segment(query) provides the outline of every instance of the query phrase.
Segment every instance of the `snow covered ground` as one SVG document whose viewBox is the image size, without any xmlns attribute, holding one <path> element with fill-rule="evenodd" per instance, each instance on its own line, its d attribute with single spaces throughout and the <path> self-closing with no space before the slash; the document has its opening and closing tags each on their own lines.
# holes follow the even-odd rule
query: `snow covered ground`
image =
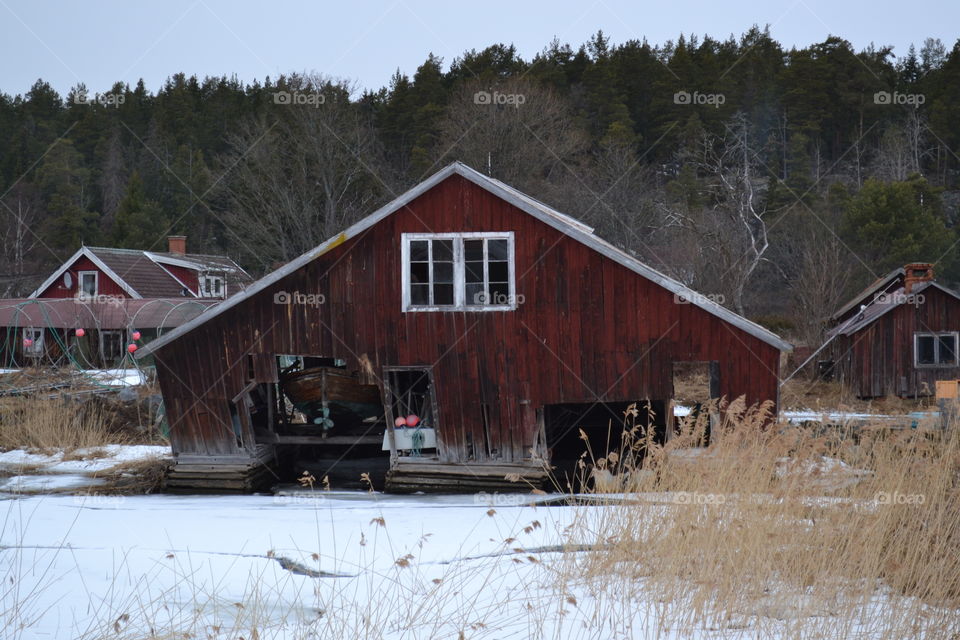
<svg viewBox="0 0 960 640">
<path fill-rule="evenodd" d="M 170 458 L 170 446 L 132 445 L 108 445 L 94 449 L 73 451 L 68 457 L 62 452 L 46 454 L 15 450 L 0 453 L 0 471 L 9 477 L 0 478 L 0 492 L 11 493 L 40 493 L 53 491 L 76 490 L 99 487 L 103 482 L 100 476 L 121 464 L 153 458 Z"/>
<path fill-rule="evenodd" d="M 674 624 L 679 603 L 665 602 L 617 578 L 600 587 L 579 577 L 573 559 L 583 551 L 582 540 L 569 539 L 569 526 L 577 519 L 603 517 L 605 507 L 533 506 L 530 495 L 427 496 L 387 496 L 373 492 L 296 492 L 273 496 L 30 496 L 0 502 L 3 526 L 0 532 L 0 627 L 8 638 L 380 638 L 393 640 L 419 638 L 794 638 L 804 621 L 801 605 L 758 605 L 756 613 L 705 626 L 685 627 Z M 870 615 L 845 627 L 857 637 L 869 638 Z M 651 517 L 669 517 L 669 505 L 651 504 Z"/>
<path fill-rule="evenodd" d="M 206 637 L 216 627 L 257 626 L 259 637 L 454 637 L 465 628 L 471 637 L 526 637 L 539 617 L 557 618 L 539 599 L 549 594 L 553 577 L 535 560 L 558 553 L 536 553 L 536 548 L 559 543 L 572 514 L 569 508 L 519 506 L 527 497 L 402 497 L 360 493 L 298 494 L 281 496 L 208 497 L 144 496 L 43 496 L 5 501 L 0 554 L 4 593 L 2 626 L 16 638 L 122 637 L 153 629 L 158 636 L 175 629 Z M 573 608 L 559 596 L 552 606 Z M 521 606 L 534 597 L 535 611 Z"/>
<path fill-rule="evenodd" d="M 136 369 L 103 369 L 101 370 L 83 370 L 83 375 L 88 376 L 100 384 L 110 386 L 134 386 L 144 384 L 146 381 L 143 371 Z"/>
</svg>

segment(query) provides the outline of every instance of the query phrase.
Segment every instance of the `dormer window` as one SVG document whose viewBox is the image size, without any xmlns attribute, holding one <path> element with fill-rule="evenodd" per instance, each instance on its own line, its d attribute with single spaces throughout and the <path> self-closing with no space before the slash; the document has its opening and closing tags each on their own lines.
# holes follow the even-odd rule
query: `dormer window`
<svg viewBox="0 0 960 640">
<path fill-rule="evenodd" d="M 78 274 L 78 296 L 83 297 L 91 298 L 98 296 L 98 272 L 94 271 L 80 271 Z"/>
<path fill-rule="evenodd" d="M 472 311 L 511 310 L 516 308 L 514 253 L 514 232 L 477 233 L 403 234 L 401 243 L 403 311 Z"/>
<path fill-rule="evenodd" d="M 221 298 L 225 296 L 225 290 L 224 279 L 219 276 L 212 276 L 208 275 L 200 277 L 200 296 L 207 298 Z"/>
</svg>

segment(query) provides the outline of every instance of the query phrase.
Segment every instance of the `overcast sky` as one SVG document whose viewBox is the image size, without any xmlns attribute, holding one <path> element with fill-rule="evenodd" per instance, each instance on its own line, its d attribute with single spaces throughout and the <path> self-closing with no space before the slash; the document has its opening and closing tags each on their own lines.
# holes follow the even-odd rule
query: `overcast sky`
<svg viewBox="0 0 960 640">
<path fill-rule="evenodd" d="M 822 41 L 830 34 L 842 36 L 859 49 L 871 44 L 895 46 L 894 53 L 902 56 L 911 42 L 920 46 L 926 37 L 940 38 L 950 49 L 960 34 L 960 0 L 905 2 L 901 0 L 770 0 L 763 2 L 728 0 L 722 2 L 598 0 L 536 2 L 489 0 L 483 3 L 425 2 L 415 0 L 312 2 L 233 2 L 226 0 L 143 2 L 118 1 L 52 2 L 37 0 L 0 0 L 0 93 L 24 94 L 38 77 L 45 79 L 62 93 L 81 81 L 92 91 L 105 91 L 117 80 L 133 84 L 142 77 L 152 92 L 171 74 L 236 75 L 245 82 L 292 71 L 314 71 L 355 81 L 361 89 L 385 86 L 396 69 L 411 75 L 431 51 L 444 59 L 445 67 L 463 51 L 500 42 L 515 44 L 523 58 L 529 59 L 555 37 L 576 47 L 601 28 L 615 43 L 646 37 L 652 45 L 676 38 L 679 33 L 708 34 L 719 39 L 744 33 L 752 24 L 771 25 L 772 36 L 788 48 Z"/>
</svg>

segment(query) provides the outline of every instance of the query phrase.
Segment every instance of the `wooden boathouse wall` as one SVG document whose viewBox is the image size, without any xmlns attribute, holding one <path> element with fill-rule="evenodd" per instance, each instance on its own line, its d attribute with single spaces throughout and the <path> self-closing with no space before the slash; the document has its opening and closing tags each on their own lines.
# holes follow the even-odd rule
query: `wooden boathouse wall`
<svg viewBox="0 0 960 640">
<path fill-rule="evenodd" d="M 229 404 L 249 382 L 251 368 L 260 382 L 275 381 L 274 354 L 310 355 L 345 359 L 348 370 L 361 370 L 368 361 L 377 384 L 386 366 L 432 366 L 438 406 L 438 455 L 443 462 L 516 462 L 530 457 L 538 429 L 537 410 L 547 404 L 671 398 L 674 361 L 718 361 L 720 393 L 730 399 L 744 394 L 750 403 L 776 399 L 780 349 L 695 305 L 676 300 L 673 293 L 536 218 L 459 175 L 453 174 L 397 211 L 260 292 L 161 347 L 156 352 L 156 367 L 166 403 L 174 453 L 203 456 L 249 455 L 254 449 L 252 433 L 234 434 Z M 401 305 L 401 233 L 511 231 L 515 234 L 516 293 L 523 302 L 513 311 L 451 312 L 403 312 Z M 323 305 L 280 304 L 275 300 L 281 292 L 324 295 Z M 484 415 L 488 416 L 490 452 L 467 444 L 485 442 Z"/>
</svg>

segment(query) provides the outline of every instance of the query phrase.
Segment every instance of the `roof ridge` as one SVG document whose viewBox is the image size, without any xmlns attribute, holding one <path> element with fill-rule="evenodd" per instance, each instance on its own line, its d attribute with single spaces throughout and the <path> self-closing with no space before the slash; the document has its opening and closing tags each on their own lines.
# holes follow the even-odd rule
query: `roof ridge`
<svg viewBox="0 0 960 640">
<path fill-rule="evenodd" d="M 454 161 L 347 228 L 254 282 L 243 291 L 229 298 L 222 304 L 205 312 L 189 322 L 160 337 L 137 352 L 135 357 L 140 358 L 176 339 L 249 298 L 260 293 L 283 278 L 313 261 L 408 205 L 421 195 L 455 174 L 562 233 L 669 291 L 683 295 L 695 293 L 692 289 L 663 274 L 594 234 L 590 227 L 512 187 L 481 173 L 459 161 Z M 724 307 L 708 301 L 704 296 L 691 296 L 690 303 L 782 351 L 790 351 L 791 345 L 773 332 Z"/>
</svg>

